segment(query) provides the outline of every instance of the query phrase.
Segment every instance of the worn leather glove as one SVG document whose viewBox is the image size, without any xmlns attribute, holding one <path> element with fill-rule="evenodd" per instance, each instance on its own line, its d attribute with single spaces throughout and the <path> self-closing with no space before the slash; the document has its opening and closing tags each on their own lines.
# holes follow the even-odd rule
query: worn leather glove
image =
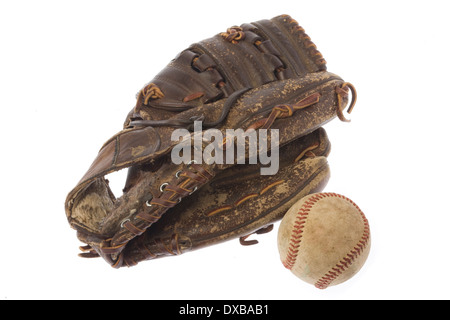
<svg viewBox="0 0 450 320">
<path fill-rule="evenodd" d="M 126 118 L 123 129 L 105 143 L 88 171 L 67 197 L 65 207 L 69 223 L 77 232 L 78 237 L 84 244 L 82 257 L 103 257 L 112 267 L 131 266 L 141 261 L 169 255 L 175 255 L 238 237 L 242 244 L 253 244 L 257 240 L 247 240 L 248 234 L 268 232 L 272 223 L 280 219 L 292 204 L 307 194 L 321 191 L 329 178 L 329 170 L 326 160 L 330 147 L 323 125 L 337 116 L 345 122 L 344 111 L 348 104 L 349 88 L 352 92 L 352 100 L 347 110 L 350 114 L 356 99 L 356 93 L 353 86 L 334 74 L 327 72 L 325 60 L 302 28 L 290 16 L 284 15 L 271 19 L 233 27 L 211 38 L 192 45 L 181 53 L 147 85 L 138 94 L 136 103 Z M 110 189 L 105 175 L 128 167 L 128 176 L 123 195 L 116 198 Z M 273 162 L 270 169 L 261 159 L 267 159 L 270 152 Z M 237 132 L 248 138 L 239 144 Z M 252 137 L 259 139 L 256 146 L 252 142 Z M 227 134 L 234 129 L 235 136 Z"/>
</svg>

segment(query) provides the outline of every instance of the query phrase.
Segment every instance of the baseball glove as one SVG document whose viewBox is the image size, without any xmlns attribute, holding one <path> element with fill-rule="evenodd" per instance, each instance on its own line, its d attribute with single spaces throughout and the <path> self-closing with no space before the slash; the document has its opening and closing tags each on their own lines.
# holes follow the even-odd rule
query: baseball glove
<svg viewBox="0 0 450 320">
<path fill-rule="evenodd" d="M 329 179 L 329 168 L 326 158 L 330 149 L 330 143 L 322 126 L 337 116 L 345 122 L 344 111 L 348 103 L 349 90 L 352 90 L 352 99 L 347 110 L 350 114 L 356 100 L 355 88 L 336 75 L 326 71 L 326 62 L 306 33 L 290 16 L 283 15 L 271 19 L 233 27 L 211 38 L 192 45 L 181 53 L 148 84 L 139 91 L 136 104 L 125 119 L 124 129 L 105 143 L 88 171 L 67 197 L 65 207 L 68 222 L 77 232 L 78 238 L 84 243 L 82 257 L 103 257 L 112 267 L 131 266 L 141 261 L 178 254 L 236 238 L 244 245 L 258 243 L 247 238 L 251 234 L 268 232 L 275 221 L 280 220 L 291 205 L 307 194 L 321 191 Z M 117 199 L 109 187 L 105 175 L 128 167 L 128 176 L 122 195 Z M 267 160 L 269 152 L 274 161 L 268 174 Z M 244 137 L 239 145 L 237 132 Z M 252 144 L 252 137 L 259 139 L 257 144 Z"/>
</svg>

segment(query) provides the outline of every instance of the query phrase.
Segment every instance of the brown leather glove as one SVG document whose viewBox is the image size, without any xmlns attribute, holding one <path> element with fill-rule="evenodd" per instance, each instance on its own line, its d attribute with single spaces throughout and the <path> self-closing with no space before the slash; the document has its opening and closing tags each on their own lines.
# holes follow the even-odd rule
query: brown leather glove
<svg viewBox="0 0 450 320">
<path fill-rule="evenodd" d="M 325 60 L 297 22 L 288 16 L 283 16 L 230 28 L 225 32 L 195 44 L 181 53 L 147 85 L 139 92 L 136 105 L 127 116 L 123 130 L 106 142 L 86 174 L 68 196 L 65 207 L 69 224 L 78 231 L 78 238 L 88 245 L 82 247 L 84 257 L 103 257 L 112 267 L 131 266 L 140 261 L 168 255 L 173 255 L 239 237 L 242 244 L 253 244 L 256 240 L 246 241 L 248 234 L 268 231 L 273 222 L 279 220 L 293 203 L 309 193 L 321 191 L 328 180 L 329 171 L 326 159 L 330 148 L 326 134 L 321 126 L 336 116 L 345 121 L 343 112 L 348 102 L 348 91 L 352 90 L 352 100 L 347 112 L 353 108 L 356 96 L 353 86 L 332 73 L 326 72 Z M 271 135 L 258 136 L 263 143 L 254 148 L 248 140 L 230 161 L 226 157 L 227 151 L 238 149 L 236 139 L 227 135 L 229 129 L 240 129 L 245 135 L 272 129 Z M 116 199 L 109 187 L 105 175 L 129 167 L 124 194 Z M 279 156 L 276 170 L 267 176 L 261 174 L 266 164 L 252 162 L 264 152 Z M 187 154 L 204 156 L 177 164 L 172 156 L 183 149 L 183 159 Z M 222 142 L 201 136 L 213 127 L 215 137 L 225 137 Z M 184 136 L 181 142 L 172 135 L 177 128 Z M 203 132 L 196 130 L 200 122 Z"/>
</svg>

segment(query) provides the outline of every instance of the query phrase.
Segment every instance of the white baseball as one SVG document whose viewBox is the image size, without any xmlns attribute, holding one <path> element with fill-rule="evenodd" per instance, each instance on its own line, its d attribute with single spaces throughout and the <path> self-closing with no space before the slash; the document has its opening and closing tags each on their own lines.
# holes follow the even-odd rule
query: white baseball
<svg viewBox="0 0 450 320">
<path fill-rule="evenodd" d="M 278 247 L 282 264 L 299 278 L 321 289 L 344 282 L 357 273 L 364 264 L 369 254 L 371 241 L 369 223 L 362 211 L 353 201 L 344 196 L 333 193 L 315 193 L 302 198 L 290 208 L 280 223 L 278 234 Z"/>
</svg>

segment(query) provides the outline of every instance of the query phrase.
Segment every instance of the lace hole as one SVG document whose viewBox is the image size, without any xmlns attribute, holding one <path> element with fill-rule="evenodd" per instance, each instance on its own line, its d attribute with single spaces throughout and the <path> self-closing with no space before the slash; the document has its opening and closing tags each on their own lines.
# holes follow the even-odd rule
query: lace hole
<svg viewBox="0 0 450 320">
<path fill-rule="evenodd" d="M 196 190 L 197 192 L 198 187 L 196 185 L 193 190 L 189 193 L 189 195 L 193 194 Z"/>
<path fill-rule="evenodd" d="M 162 193 L 167 186 L 168 185 L 170 184 L 166 182 L 162 184 L 161 184 L 160 188 L 159 188 Z"/>
<path fill-rule="evenodd" d="M 123 228 L 125 223 L 128 222 L 130 222 L 130 219 L 125 219 L 121 222 L 120 227 Z"/>
<path fill-rule="evenodd" d="M 147 207 L 151 207 L 152 205 L 151 206 L 151 201 L 153 198 L 153 197 L 151 194 L 150 197 L 145 203 Z"/>
<path fill-rule="evenodd" d="M 187 167 L 189 168 L 192 164 L 196 164 L 198 162 L 196 160 L 192 160 L 188 162 Z"/>
</svg>

